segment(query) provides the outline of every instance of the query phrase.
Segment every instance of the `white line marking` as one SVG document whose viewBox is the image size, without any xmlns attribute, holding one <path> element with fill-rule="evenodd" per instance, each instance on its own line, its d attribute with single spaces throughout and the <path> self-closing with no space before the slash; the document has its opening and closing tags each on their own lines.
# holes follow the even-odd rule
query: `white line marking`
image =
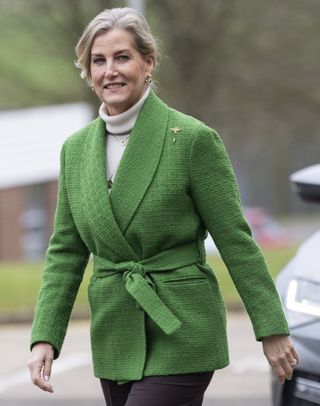
<svg viewBox="0 0 320 406">
<path fill-rule="evenodd" d="M 54 361 L 52 369 L 52 374 L 56 375 L 61 374 L 65 372 L 82 366 L 86 366 L 92 364 L 92 358 L 91 353 L 76 353 L 62 358 Z M 0 393 L 7 391 L 13 387 L 29 382 L 31 383 L 30 375 L 26 367 L 24 369 L 5 377 L 0 377 Z"/>
</svg>

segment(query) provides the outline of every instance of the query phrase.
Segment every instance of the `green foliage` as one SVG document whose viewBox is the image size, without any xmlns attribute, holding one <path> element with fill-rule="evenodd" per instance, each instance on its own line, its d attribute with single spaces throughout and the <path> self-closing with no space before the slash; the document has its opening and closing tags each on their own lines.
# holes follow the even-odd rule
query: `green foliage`
<svg viewBox="0 0 320 406">
<path fill-rule="evenodd" d="M 14 1 L 0 0 L 1 51 L 0 56 L 0 86 L 2 90 L 0 94 L 0 109 L 9 109 L 39 105 L 72 102 L 86 99 L 89 103 L 96 104 L 96 102 L 84 81 L 79 78 L 79 72 L 73 63 L 76 58 L 74 48 L 85 26 L 92 17 L 105 8 L 120 4 L 114 0 L 92 0 L 88 2 L 84 0 L 74 0 L 70 1 L 60 0 L 12 0 Z"/>
</svg>

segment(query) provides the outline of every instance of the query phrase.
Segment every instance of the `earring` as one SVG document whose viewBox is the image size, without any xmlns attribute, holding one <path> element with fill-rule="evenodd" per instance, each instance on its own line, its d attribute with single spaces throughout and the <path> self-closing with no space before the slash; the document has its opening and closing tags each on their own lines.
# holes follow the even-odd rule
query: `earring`
<svg viewBox="0 0 320 406">
<path fill-rule="evenodd" d="M 94 86 L 93 88 L 92 86 L 91 89 L 94 93 L 95 89 Z"/>
<path fill-rule="evenodd" d="M 145 80 L 145 81 L 148 85 L 151 84 L 152 80 L 153 82 L 152 74 L 148 74 Z"/>
</svg>

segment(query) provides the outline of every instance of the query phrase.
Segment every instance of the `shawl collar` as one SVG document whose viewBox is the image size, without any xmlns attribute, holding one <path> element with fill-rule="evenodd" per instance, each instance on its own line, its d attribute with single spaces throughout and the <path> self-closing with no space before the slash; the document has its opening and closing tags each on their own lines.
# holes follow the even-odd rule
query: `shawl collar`
<svg viewBox="0 0 320 406">
<path fill-rule="evenodd" d="M 88 134 L 84 150 L 81 173 L 81 183 L 83 202 L 87 218 L 93 233 L 97 235 L 106 246 L 118 254 L 122 260 L 139 260 L 136 254 L 124 235 L 153 178 L 159 163 L 164 143 L 168 122 L 169 108 L 151 91 L 141 110 L 134 127 L 130 135 L 129 140 L 118 167 L 110 196 L 107 189 L 106 166 L 106 145 L 105 124 L 103 120 L 97 119 Z"/>
<path fill-rule="evenodd" d="M 130 222 L 153 178 L 159 163 L 165 139 L 169 109 L 152 91 L 141 110 L 134 127 L 130 135 L 128 143 L 124 152 L 114 180 L 114 184 L 110 196 L 111 202 L 119 226 L 124 234 Z"/>
</svg>

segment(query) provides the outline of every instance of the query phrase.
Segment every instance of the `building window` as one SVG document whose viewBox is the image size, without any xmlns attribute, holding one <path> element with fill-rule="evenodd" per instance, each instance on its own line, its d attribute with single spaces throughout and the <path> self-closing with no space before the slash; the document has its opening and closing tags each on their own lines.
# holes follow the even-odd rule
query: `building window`
<svg viewBox="0 0 320 406">
<path fill-rule="evenodd" d="M 46 239 L 46 224 L 47 218 L 46 214 L 44 190 L 44 184 L 40 184 L 36 185 L 33 185 L 26 187 L 26 200 L 25 209 L 20 219 L 22 231 L 22 249 L 24 258 L 28 260 L 37 260 L 43 257 L 46 249 L 47 240 Z"/>
</svg>

